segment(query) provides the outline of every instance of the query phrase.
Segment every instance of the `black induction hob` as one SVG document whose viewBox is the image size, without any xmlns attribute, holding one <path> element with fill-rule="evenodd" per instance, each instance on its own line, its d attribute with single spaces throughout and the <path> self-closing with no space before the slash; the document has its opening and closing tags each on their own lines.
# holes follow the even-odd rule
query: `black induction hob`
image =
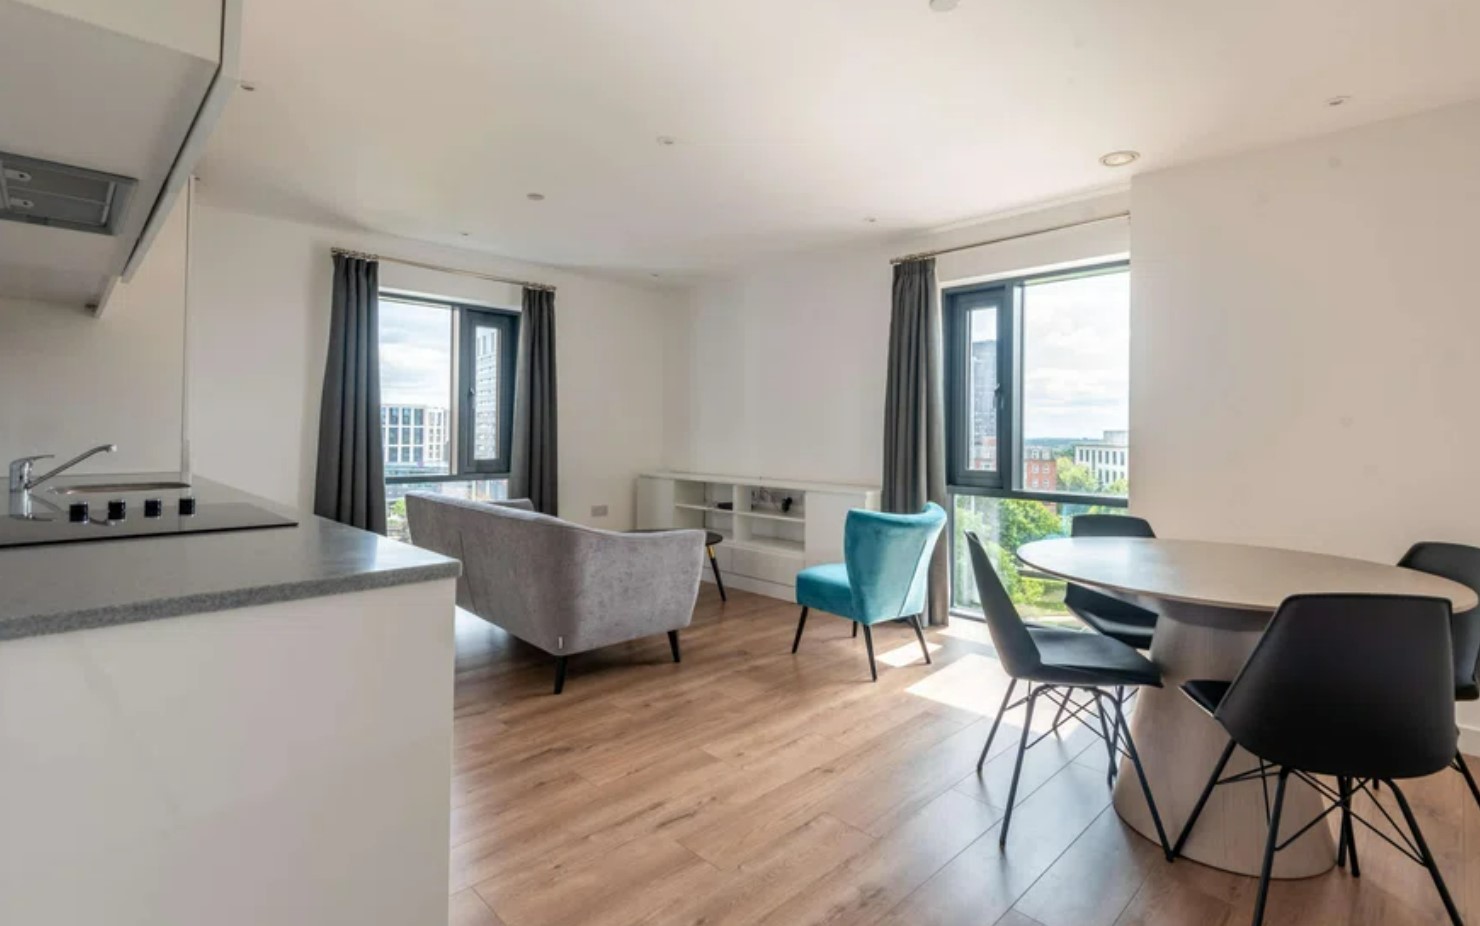
<svg viewBox="0 0 1480 926">
<path fill-rule="evenodd" d="M 253 497 L 207 481 L 182 489 L 149 489 L 69 494 L 59 490 L 38 489 L 26 495 L 11 492 L 6 516 L 0 517 L 0 548 L 209 533 L 253 529 L 296 526 L 296 521 L 257 503 Z M 82 519 L 78 503 L 87 504 L 86 518 Z"/>
</svg>

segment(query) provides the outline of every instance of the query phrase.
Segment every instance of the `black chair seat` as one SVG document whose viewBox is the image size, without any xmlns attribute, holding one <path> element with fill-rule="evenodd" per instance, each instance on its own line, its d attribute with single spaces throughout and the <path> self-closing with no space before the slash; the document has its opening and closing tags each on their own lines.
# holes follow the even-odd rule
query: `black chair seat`
<svg viewBox="0 0 1480 926">
<path fill-rule="evenodd" d="M 1456 687 L 1456 692 L 1455 696 L 1457 701 L 1471 701 L 1480 700 L 1480 686 L 1475 683 L 1461 684 Z"/>
<path fill-rule="evenodd" d="M 1195 703 L 1210 714 L 1214 714 L 1233 682 L 1210 680 L 1193 680 L 1185 683 L 1181 686 L 1181 690 Z"/>
<path fill-rule="evenodd" d="M 1070 607 L 1074 614 L 1095 631 L 1133 648 L 1143 650 L 1151 647 L 1157 620 L 1155 613 L 1121 603 L 1102 595 L 1094 596 L 1122 607 L 1113 609 L 1106 607 Z"/>
<path fill-rule="evenodd" d="M 1161 674 L 1155 665 L 1134 649 L 1110 637 L 1074 630 L 1030 627 L 1029 632 L 1038 649 L 1041 666 L 1031 673 L 1031 680 L 1051 684 L 1129 686 L 1143 685 L 1161 687 Z"/>
</svg>

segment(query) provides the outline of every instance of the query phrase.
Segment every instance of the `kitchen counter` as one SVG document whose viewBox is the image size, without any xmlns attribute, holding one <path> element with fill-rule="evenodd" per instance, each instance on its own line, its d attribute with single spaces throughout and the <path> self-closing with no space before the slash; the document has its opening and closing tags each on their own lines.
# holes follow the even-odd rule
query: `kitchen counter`
<svg viewBox="0 0 1480 926">
<path fill-rule="evenodd" d="M 204 504 L 220 501 L 246 502 L 298 520 L 298 525 L 211 533 L 175 534 L 72 543 L 0 548 L 0 641 L 369 590 L 458 576 L 461 565 L 455 560 L 289 509 L 209 480 L 195 478 L 190 492 Z M 35 494 L 64 508 L 69 499 L 56 489 L 92 483 L 176 478 L 174 473 L 58 477 L 58 486 L 39 489 Z M 129 499 L 131 511 L 139 511 L 144 497 L 164 497 L 172 505 L 180 492 L 150 491 L 88 496 L 96 507 L 112 496 Z"/>
<path fill-rule="evenodd" d="M 158 926 L 162 924 L 378 926 L 447 923 L 450 822 L 447 806 L 452 754 L 455 592 L 458 562 L 272 504 L 203 479 L 188 488 L 199 503 L 195 516 L 179 512 L 180 488 L 66 494 L 66 487 L 155 477 L 70 477 L 31 495 L 32 512 L 54 520 L 9 523 L 0 537 L 43 545 L 0 547 L 0 865 L 0 924 Z M 83 522 L 57 521 L 79 497 L 106 513 L 109 498 L 127 501 L 125 518 Z M 285 522 L 297 525 L 202 533 L 228 524 Z M 161 498 L 161 513 L 145 518 L 144 501 Z M 76 536 L 110 539 L 44 543 Z"/>
</svg>

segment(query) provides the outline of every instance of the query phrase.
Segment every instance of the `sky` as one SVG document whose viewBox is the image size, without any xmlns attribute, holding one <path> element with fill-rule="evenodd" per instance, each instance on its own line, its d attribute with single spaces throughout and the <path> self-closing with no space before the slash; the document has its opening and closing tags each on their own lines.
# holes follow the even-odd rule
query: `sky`
<svg viewBox="0 0 1480 926">
<path fill-rule="evenodd" d="M 451 377 L 452 311 L 446 308 L 404 303 L 382 298 L 380 302 L 380 356 L 382 403 L 432 406 L 450 408 Z"/>
<path fill-rule="evenodd" d="M 1070 439 L 1101 438 L 1103 431 L 1128 429 L 1129 343 L 1129 273 L 1120 272 L 1027 286 L 1024 291 L 1023 432 L 1024 439 L 1063 438 Z"/>
</svg>

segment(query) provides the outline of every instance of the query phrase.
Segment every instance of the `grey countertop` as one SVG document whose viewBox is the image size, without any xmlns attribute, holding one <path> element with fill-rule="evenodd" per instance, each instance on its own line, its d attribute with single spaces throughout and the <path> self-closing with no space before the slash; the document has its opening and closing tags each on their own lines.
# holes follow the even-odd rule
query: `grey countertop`
<svg viewBox="0 0 1480 926">
<path fill-rule="evenodd" d="M 297 520 L 297 526 L 0 548 L 0 641 L 206 612 L 213 612 L 459 576 L 461 566 L 456 560 L 290 509 L 197 477 L 192 490 L 205 503 L 211 498 L 250 503 Z M 132 474 L 58 478 L 62 486 L 107 481 L 174 478 L 174 474 Z"/>
</svg>

